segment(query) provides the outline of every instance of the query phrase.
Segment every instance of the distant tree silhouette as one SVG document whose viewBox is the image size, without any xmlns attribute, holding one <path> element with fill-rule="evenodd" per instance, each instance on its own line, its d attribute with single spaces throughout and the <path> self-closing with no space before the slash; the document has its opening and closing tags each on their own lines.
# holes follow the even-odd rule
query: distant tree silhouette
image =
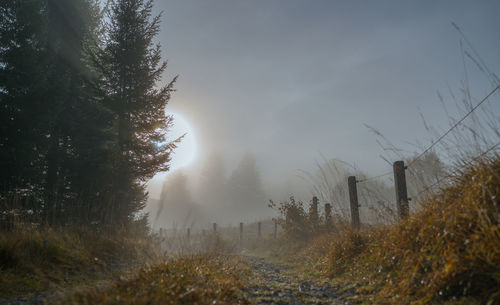
<svg viewBox="0 0 500 305">
<path fill-rule="evenodd" d="M 255 158 L 251 153 L 246 153 L 241 160 L 236 168 L 232 173 L 229 179 L 228 186 L 229 198 L 231 203 L 234 208 L 235 217 L 239 218 L 246 217 L 251 218 L 256 217 L 260 217 L 269 211 L 267 205 L 267 203 L 263 189 L 259 171 L 258 171 Z"/>
<path fill-rule="evenodd" d="M 190 227 L 194 223 L 198 221 L 201 217 L 201 211 L 198 205 L 194 202 L 188 189 L 188 177 L 183 173 L 179 171 L 168 176 L 165 180 L 163 185 L 160 199 L 157 207 L 152 209 L 150 217 L 155 228 L 164 227 L 170 227 L 174 226 L 178 228 Z"/>
<path fill-rule="evenodd" d="M 212 153 L 203 163 L 199 176 L 197 195 L 199 202 L 211 209 L 218 208 L 227 208 L 229 205 L 227 195 L 227 181 L 224 161 L 219 153 Z"/>
</svg>

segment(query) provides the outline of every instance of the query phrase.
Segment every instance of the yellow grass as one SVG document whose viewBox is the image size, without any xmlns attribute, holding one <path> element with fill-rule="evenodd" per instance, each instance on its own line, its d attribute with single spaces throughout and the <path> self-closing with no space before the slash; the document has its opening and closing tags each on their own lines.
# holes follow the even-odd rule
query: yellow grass
<svg viewBox="0 0 500 305">
<path fill-rule="evenodd" d="M 401 304 L 409 303 L 424 304 L 431 302 L 469 303 L 474 302 L 493 304 L 500 301 L 500 207 L 499 203 L 500 189 L 500 158 L 482 160 L 468 166 L 464 172 L 456 177 L 450 186 L 443 188 L 424 202 L 420 211 L 406 220 L 392 226 L 383 226 L 355 232 L 348 229 L 340 232 L 322 236 L 311 242 L 301 256 L 308 259 L 315 268 L 331 276 L 350 276 L 362 281 L 365 289 L 370 285 L 378 298 L 390 303 Z"/>
<path fill-rule="evenodd" d="M 30 293 L 35 293 L 58 290 L 63 287 L 67 287 L 109 276 L 119 271 L 132 268 L 157 257 L 157 252 L 153 243 L 149 240 L 112 234 L 102 233 L 80 228 L 65 229 L 64 231 L 57 231 L 50 229 L 38 230 L 17 228 L 13 231 L 0 233 L 0 289 L 2 293 L 2 298 L 20 296 Z"/>
<path fill-rule="evenodd" d="M 91 290 L 76 293 L 59 303 L 62 304 L 171 304 L 243 304 L 241 297 L 244 286 L 243 282 L 249 269 L 239 258 L 224 255 L 206 254 L 167 260 L 163 263 L 142 268 L 138 274 L 129 279 L 121 279 L 109 287 L 101 291 Z"/>
</svg>

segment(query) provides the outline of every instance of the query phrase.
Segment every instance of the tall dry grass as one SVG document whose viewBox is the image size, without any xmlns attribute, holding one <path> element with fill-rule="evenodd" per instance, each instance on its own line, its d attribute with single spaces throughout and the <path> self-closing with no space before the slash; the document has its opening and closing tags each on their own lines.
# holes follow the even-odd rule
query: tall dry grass
<svg viewBox="0 0 500 305">
<path fill-rule="evenodd" d="M 302 254 L 318 269 L 331 276 L 346 276 L 366 279 L 365 284 L 371 285 L 377 296 L 385 302 L 397 304 L 426 304 L 434 302 L 473 302 L 491 304 L 500 303 L 500 156 L 478 159 L 464 167 L 463 171 L 453 177 L 451 183 L 423 201 L 420 211 L 409 218 L 394 225 L 379 226 L 355 232 L 349 229 L 317 238 Z"/>
</svg>

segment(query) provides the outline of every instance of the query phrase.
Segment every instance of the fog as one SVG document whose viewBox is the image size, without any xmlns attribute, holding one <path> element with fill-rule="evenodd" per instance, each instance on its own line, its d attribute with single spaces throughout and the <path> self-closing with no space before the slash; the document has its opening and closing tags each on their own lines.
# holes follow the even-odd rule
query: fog
<svg viewBox="0 0 500 305">
<path fill-rule="evenodd" d="M 332 214 L 340 224 L 350 218 L 349 195 L 347 180 L 348 176 L 355 175 L 358 181 L 358 196 L 360 204 L 360 215 L 364 223 L 391 223 L 397 219 L 392 173 L 386 178 L 373 180 L 362 171 L 341 160 L 335 159 L 317 161 L 314 171 L 296 171 L 296 176 L 284 176 L 282 180 L 263 180 L 252 153 L 246 152 L 235 168 L 228 168 L 222 154 L 214 153 L 204 160 L 201 167 L 188 170 L 177 170 L 162 180 L 160 196 L 157 198 L 150 196 L 146 210 L 150 217 L 150 223 L 154 231 L 163 228 L 175 229 L 190 228 L 209 228 L 213 222 L 223 226 L 237 226 L 239 222 L 250 223 L 272 219 L 279 216 L 278 206 L 292 197 L 308 205 L 314 196 L 319 197 L 319 206 L 322 211 L 326 202 L 332 205 Z M 413 163 L 412 170 L 407 173 L 409 192 L 415 203 L 409 208 L 412 212 L 418 209 L 421 192 L 446 175 L 445 165 L 434 152 Z M 271 201 L 277 204 L 273 207 L 270 206 Z M 412 162 L 411 158 L 405 161 Z"/>
<path fill-rule="evenodd" d="M 267 208 L 268 200 L 280 201 L 292 196 L 308 202 L 313 194 L 324 197 L 323 202 L 333 201 L 326 194 L 319 195 L 315 181 L 320 166 L 339 159 L 335 167 L 345 167 L 329 183 L 331 188 L 343 181 L 347 173 L 374 176 L 391 170 L 391 163 L 398 158 L 408 158 L 422 150 L 434 138 L 428 127 L 438 133 L 449 125 L 449 116 L 457 117 L 465 107 L 457 106 L 465 87 L 476 102 L 491 89 L 490 75 L 477 66 L 479 61 L 492 71 L 500 70 L 500 41 L 496 32 L 500 25 L 498 1 L 382 1 L 227 1 L 170 0 L 155 3 L 156 12 L 163 11 L 163 22 L 159 40 L 169 64 L 166 81 L 179 74 L 176 90 L 167 108 L 189 122 L 185 142 L 196 141 L 196 157 L 188 164 L 177 166 L 176 158 L 189 153 L 181 142 L 178 155 L 173 157 L 171 171 L 155 177 L 149 184 L 150 200 L 147 211 L 156 216 L 161 197 L 181 212 L 167 212 L 170 204 L 165 204 L 160 216 L 149 218 L 162 226 L 185 226 L 195 223 L 234 223 L 275 216 L 275 212 Z M 398 148 L 400 155 L 386 156 L 386 148 L 368 126 L 374 127 Z M 393 187 L 390 177 L 382 181 L 384 185 L 373 188 Z M 492 111 L 499 111 L 499 104 L 491 103 Z M 393 200 L 391 191 L 387 190 L 386 200 Z"/>
<path fill-rule="evenodd" d="M 301 192 L 297 185 L 303 188 L 304 184 L 297 181 L 289 180 L 278 183 L 274 181 L 264 181 L 258 168 L 254 155 L 247 151 L 233 169 L 224 160 L 224 153 L 213 153 L 204 159 L 199 167 L 186 170 L 180 169 L 164 178 L 161 185 L 155 185 L 161 189 L 159 198 L 150 197 L 149 204 L 147 210 L 150 214 L 150 220 L 153 228 L 166 227 L 170 228 L 197 227 L 203 227 L 215 222 L 221 225 L 236 225 L 240 222 L 248 223 L 271 218 L 275 216 L 277 211 L 269 208 L 269 200 L 273 198 L 284 200 L 288 196 L 294 195 L 305 198 L 309 192 L 305 189 Z"/>
</svg>

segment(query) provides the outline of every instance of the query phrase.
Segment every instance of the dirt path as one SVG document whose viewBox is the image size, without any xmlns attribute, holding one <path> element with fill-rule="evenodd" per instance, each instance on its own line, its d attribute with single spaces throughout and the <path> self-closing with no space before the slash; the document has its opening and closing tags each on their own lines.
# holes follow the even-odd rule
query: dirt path
<svg viewBox="0 0 500 305">
<path fill-rule="evenodd" d="M 354 296 L 353 290 L 348 288 L 348 284 L 344 287 L 336 287 L 332 286 L 327 282 L 319 282 L 301 279 L 292 268 L 282 265 L 270 262 L 262 258 L 252 257 L 247 257 L 250 263 L 254 272 L 250 279 L 249 289 L 246 294 L 245 299 L 254 304 L 347 304 L 355 304 L 346 300 Z"/>
</svg>

